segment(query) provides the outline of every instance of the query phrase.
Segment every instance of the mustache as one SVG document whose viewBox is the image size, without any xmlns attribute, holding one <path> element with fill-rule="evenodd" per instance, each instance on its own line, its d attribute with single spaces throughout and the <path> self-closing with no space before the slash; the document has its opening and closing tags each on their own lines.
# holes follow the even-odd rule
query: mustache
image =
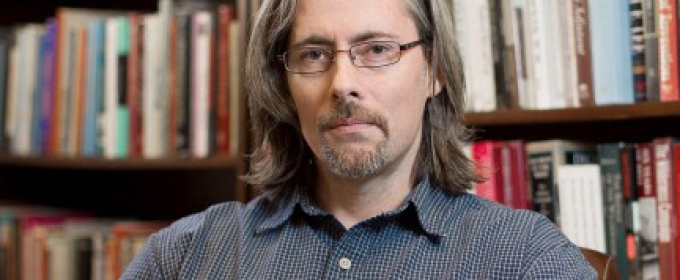
<svg viewBox="0 0 680 280">
<path fill-rule="evenodd" d="M 318 124 L 319 131 L 326 131 L 338 126 L 346 120 L 348 119 L 377 126 L 387 134 L 388 130 L 387 122 L 386 118 L 379 114 L 368 110 L 352 102 L 344 102 L 337 106 L 328 114 L 320 118 Z"/>
</svg>

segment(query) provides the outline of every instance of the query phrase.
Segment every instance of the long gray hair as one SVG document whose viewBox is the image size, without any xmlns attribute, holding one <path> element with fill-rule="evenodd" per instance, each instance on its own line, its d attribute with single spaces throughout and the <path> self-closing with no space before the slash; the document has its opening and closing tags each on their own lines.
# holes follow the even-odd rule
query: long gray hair
<svg viewBox="0 0 680 280">
<path fill-rule="evenodd" d="M 296 185 L 309 186 L 316 181 L 313 155 L 300 131 L 300 124 L 285 76 L 285 70 L 277 56 L 286 50 L 298 3 L 298 0 L 265 0 L 256 17 L 247 52 L 245 82 L 254 140 L 254 150 L 250 157 L 250 170 L 244 178 L 250 185 L 266 190 L 286 191 Z M 442 91 L 428 99 L 423 118 L 422 144 L 415 166 L 417 180 L 427 177 L 433 184 L 453 193 L 465 191 L 481 179 L 476 175 L 474 165 L 463 151 L 461 144 L 472 135 L 461 122 L 464 116 L 465 89 L 463 68 L 454 33 L 453 14 L 449 1 L 429 0 L 404 0 L 414 20 L 421 39 L 425 41 L 425 57 L 442 83 Z"/>
</svg>

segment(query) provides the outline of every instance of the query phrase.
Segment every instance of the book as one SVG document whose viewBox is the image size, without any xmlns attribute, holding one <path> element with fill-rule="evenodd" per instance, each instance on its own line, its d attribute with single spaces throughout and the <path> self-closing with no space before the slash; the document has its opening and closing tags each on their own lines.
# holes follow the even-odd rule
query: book
<svg viewBox="0 0 680 280">
<path fill-rule="evenodd" d="M 86 83 L 86 90 L 84 116 L 82 126 L 82 156 L 87 157 L 96 157 L 102 155 L 102 147 L 101 143 L 102 131 L 102 126 L 98 120 L 102 117 L 104 102 L 103 103 L 104 93 L 103 85 L 104 85 L 105 50 L 106 26 L 104 20 L 97 20 L 90 23 L 88 33 L 88 46 L 87 73 L 89 73 Z"/>
<path fill-rule="evenodd" d="M 562 165 L 558 167 L 557 174 L 560 187 L 559 192 L 560 199 L 559 204 L 561 210 L 561 231 L 577 246 L 590 249 L 601 252 L 606 252 L 604 212 L 604 205 L 602 202 L 602 184 L 600 166 L 597 164 L 584 164 L 580 165 Z"/>
<path fill-rule="evenodd" d="M 529 169 L 529 177 L 532 194 L 533 210 L 538 212 L 544 215 L 559 226 L 560 225 L 559 208 L 559 203 L 557 167 L 562 165 L 595 163 L 596 159 L 596 154 L 595 147 L 591 144 L 574 141 L 556 139 L 551 140 L 528 142 L 526 147 Z"/>
<path fill-rule="evenodd" d="M 675 179 L 673 163 L 673 145 L 675 141 L 673 138 L 666 137 L 653 139 L 654 150 L 656 178 L 657 208 L 657 227 L 659 271 L 660 279 L 677 279 L 677 235 L 677 222 L 675 200 L 675 186 L 673 182 Z"/>
<path fill-rule="evenodd" d="M 592 63 L 590 24 L 590 14 L 588 6 L 588 0 L 572 0 L 572 8 L 574 36 L 574 46 L 576 61 L 578 89 L 579 101 L 579 106 L 594 106 L 595 102 L 593 88 Z"/>
<path fill-rule="evenodd" d="M 642 279 L 648 280 L 659 279 L 658 257 L 656 203 L 656 175 L 654 149 L 652 142 L 636 144 L 638 181 L 639 206 L 640 246 L 640 256 Z"/>
<path fill-rule="evenodd" d="M 602 177 L 603 201 L 605 209 L 605 227 L 607 247 L 607 253 L 614 257 L 623 279 L 628 279 L 629 268 L 628 267 L 626 229 L 624 222 L 625 215 L 624 196 L 623 187 L 621 154 L 624 143 L 605 143 L 597 145 L 597 150 Z"/>
<path fill-rule="evenodd" d="M 72 74 L 75 72 L 75 46 L 76 42 L 74 35 L 77 29 L 87 27 L 92 21 L 106 19 L 123 14 L 119 11 L 100 10 L 63 7 L 59 7 L 56 12 L 57 30 L 55 54 L 54 91 L 53 95 L 50 137 L 49 155 L 57 155 L 68 154 L 73 155 L 73 151 L 68 151 L 69 132 L 69 114 L 75 110 L 71 107 L 75 105 L 69 101 L 73 99 L 75 89 L 74 85 L 76 76 Z"/>
<path fill-rule="evenodd" d="M 658 42 L 659 46 L 658 50 L 659 64 L 659 84 L 660 88 L 659 95 L 660 101 L 674 101 L 680 98 L 680 83 L 678 75 L 680 75 L 679 66 L 677 59 L 678 55 L 678 5 L 677 1 L 665 0 L 659 0 L 657 8 L 658 24 Z"/>
<path fill-rule="evenodd" d="M 7 145 L 7 140 L 5 137 L 5 121 L 6 107 L 8 92 L 8 83 L 7 79 L 8 75 L 9 57 L 9 51 L 13 42 L 12 37 L 12 29 L 8 27 L 0 27 L 0 152 L 6 151 Z"/>
<path fill-rule="evenodd" d="M 652 102 L 659 101 L 659 92 L 660 88 L 659 83 L 659 48 L 658 25 L 658 21 L 657 0 L 643 0 L 643 6 L 644 14 L 643 23 L 644 27 L 645 49 L 646 86 L 647 100 Z"/>
<path fill-rule="evenodd" d="M 630 28 L 632 52 L 632 62 L 633 66 L 631 70 L 633 74 L 634 92 L 634 96 L 635 102 L 640 102 L 647 101 L 647 87 L 646 83 L 647 77 L 647 72 L 645 64 L 646 43 L 645 36 L 645 17 L 643 5 L 643 0 L 629 0 L 630 14 Z"/>
</svg>

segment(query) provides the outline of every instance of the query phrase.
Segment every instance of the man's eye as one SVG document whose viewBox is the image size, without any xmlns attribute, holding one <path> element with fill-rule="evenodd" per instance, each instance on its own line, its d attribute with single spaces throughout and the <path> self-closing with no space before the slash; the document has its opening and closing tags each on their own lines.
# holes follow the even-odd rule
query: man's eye
<svg viewBox="0 0 680 280">
<path fill-rule="evenodd" d="M 372 54 L 382 54 L 387 53 L 390 49 L 391 48 L 387 45 L 377 44 L 372 44 L 374 45 L 370 45 L 367 51 L 368 52 Z"/>
<path fill-rule="evenodd" d="M 308 49 L 300 52 L 299 59 L 305 61 L 312 61 L 323 60 L 327 58 L 327 52 L 317 49 Z"/>
</svg>

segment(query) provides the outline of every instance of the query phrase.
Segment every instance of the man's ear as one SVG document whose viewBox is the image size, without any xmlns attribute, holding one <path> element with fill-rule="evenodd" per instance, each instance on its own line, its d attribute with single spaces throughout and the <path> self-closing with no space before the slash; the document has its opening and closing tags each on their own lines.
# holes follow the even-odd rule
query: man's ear
<svg viewBox="0 0 680 280">
<path fill-rule="evenodd" d="M 436 71 L 438 75 L 431 75 L 431 76 L 435 77 L 430 79 L 430 86 L 429 88 L 431 89 L 430 94 L 431 92 L 431 97 L 435 97 L 436 96 L 442 91 L 443 87 L 442 82 L 441 82 L 443 77 L 442 76 L 440 71 Z"/>
</svg>

